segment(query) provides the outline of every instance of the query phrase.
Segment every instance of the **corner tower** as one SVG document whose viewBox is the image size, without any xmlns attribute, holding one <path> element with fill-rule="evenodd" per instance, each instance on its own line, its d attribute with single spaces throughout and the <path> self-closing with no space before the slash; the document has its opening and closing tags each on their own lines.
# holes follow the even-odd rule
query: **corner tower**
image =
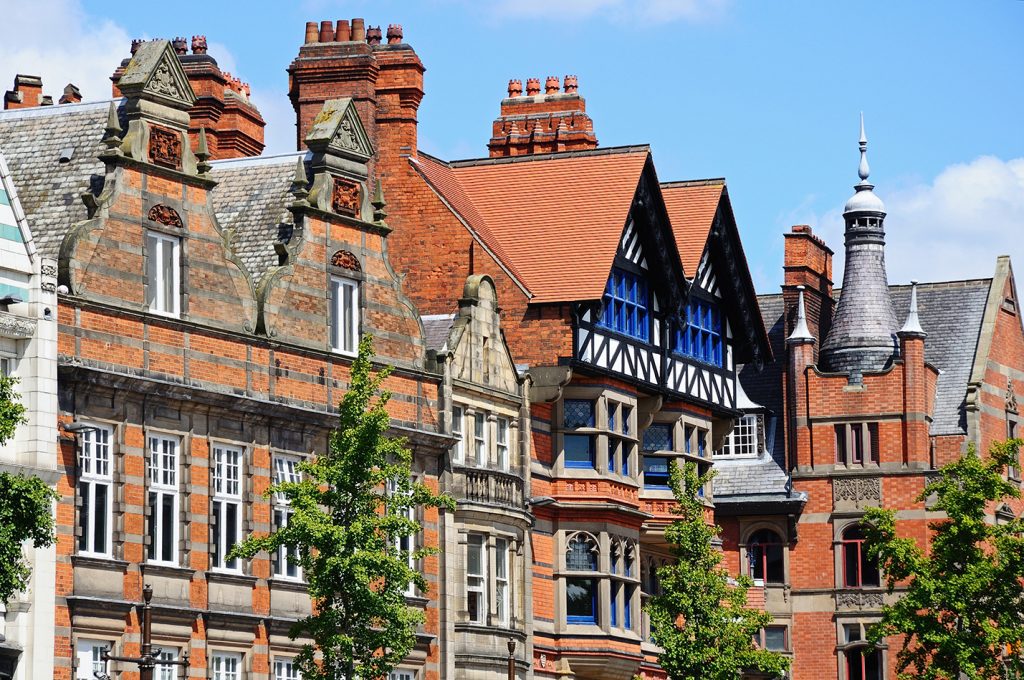
<svg viewBox="0 0 1024 680">
<path fill-rule="evenodd" d="M 844 210 L 845 228 L 845 266 L 842 290 L 834 320 L 820 351 L 820 364 L 825 371 L 858 373 L 881 370 L 889 364 L 897 350 L 895 335 L 898 325 L 888 288 L 884 258 L 884 219 L 886 215 L 884 203 L 873 192 L 874 186 L 868 182 L 869 170 L 866 154 L 867 143 L 862 118 L 859 144 L 861 157 L 858 173 L 861 180 L 855 187 L 856 192 L 847 202 Z"/>
</svg>

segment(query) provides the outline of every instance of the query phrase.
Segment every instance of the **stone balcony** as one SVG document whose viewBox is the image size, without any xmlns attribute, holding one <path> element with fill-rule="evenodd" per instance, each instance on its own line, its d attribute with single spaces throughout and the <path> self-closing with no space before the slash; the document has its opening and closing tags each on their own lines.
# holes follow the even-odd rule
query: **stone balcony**
<svg viewBox="0 0 1024 680">
<path fill-rule="evenodd" d="M 459 501 L 522 510 L 525 506 L 523 478 L 513 473 L 482 468 L 458 466 L 454 470 L 454 476 L 451 494 Z"/>
</svg>

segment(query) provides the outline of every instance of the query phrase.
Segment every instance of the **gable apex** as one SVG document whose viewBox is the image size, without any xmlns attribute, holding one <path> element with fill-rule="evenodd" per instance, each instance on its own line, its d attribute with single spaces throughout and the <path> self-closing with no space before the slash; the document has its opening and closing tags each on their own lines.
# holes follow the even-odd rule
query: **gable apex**
<svg viewBox="0 0 1024 680">
<path fill-rule="evenodd" d="M 141 44 L 131 59 L 117 83 L 117 87 L 127 98 L 149 99 L 173 108 L 184 110 L 189 108 L 196 102 L 197 98 L 175 52 L 168 40 L 155 40 Z"/>
<path fill-rule="evenodd" d="M 311 128 L 305 139 L 306 144 L 310 150 L 321 153 L 329 151 L 341 156 L 348 157 L 358 162 L 364 162 L 374 155 L 374 150 L 364 126 L 355 108 L 351 98 L 325 100 L 323 107 L 314 120 Z"/>
</svg>

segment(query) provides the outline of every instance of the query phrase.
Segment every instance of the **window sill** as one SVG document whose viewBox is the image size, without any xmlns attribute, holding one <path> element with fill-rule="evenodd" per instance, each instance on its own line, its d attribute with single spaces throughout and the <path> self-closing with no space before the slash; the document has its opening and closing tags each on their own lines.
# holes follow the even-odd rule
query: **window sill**
<svg viewBox="0 0 1024 680">
<path fill-rule="evenodd" d="M 177 564 L 156 562 L 146 562 L 141 566 L 144 574 L 153 574 L 165 576 L 187 576 L 190 580 L 195 570 L 187 567 L 183 567 Z"/>
<path fill-rule="evenodd" d="M 349 351 L 331 347 L 330 352 L 337 355 L 347 357 L 354 358 L 358 356 L 358 353 L 354 351 Z"/>
<path fill-rule="evenodd" d="M 239 572 L 210 570 L 206 574 L 206 578 L 208 582 L 215 582 L 253 586 L 257 583 L 258 577 L 243 574 Z"/>
<path fill-rule="evenodd" d="M 71 556 L 72 565 L 75 567 L 90 567 L 107 569 L 113 571 L 124 571 L 129 564 L 127 561 L 116 559 L 111 556 L 107 556 L 94 554 L 83 554 L 79 553 Z"/>
<path fill-rule="evenodd" d="M 152 315 L 159 316 L 165 318 L 180 319 L 181 317 L 180 312 L 173 312 L 161 311 L 147 308 L 147 312 Z"/>
<path fill-rule="evenodd" d="M 308 592 L 308 583 L 301 579 L 278 576 L 274 576 L 267 580 L 271 590 L 280 590 L 294 592 L 300 592 L 304 593 Z"/>
</svg>

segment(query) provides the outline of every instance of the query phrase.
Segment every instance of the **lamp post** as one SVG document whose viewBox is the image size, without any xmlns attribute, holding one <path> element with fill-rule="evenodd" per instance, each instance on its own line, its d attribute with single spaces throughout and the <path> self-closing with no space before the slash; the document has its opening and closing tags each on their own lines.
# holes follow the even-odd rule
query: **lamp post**
<svg viewBox="0 0 1024 680">
<path fill-rule="evenodd" d="M 112 660 L 120 662 L 131 663 L 138 666 L 140 680 L 153 680 L 154 669 L 158 665 L 170 665 L 179 666 L 186 670 L 189 666 L 189 656 L 187 650 L 183 655 L 183 660 L 160 660 L 159 656 L 162 650 L 153 648 L 151 639 L 152 613 L 151 601 L 152 597 L 152 587 L 147 584 L 143 590 L 144 604 L 142 608 L 142 639 L 139 657 L 130 657 L 114 656 L 109 654 L 109 647 L 105 648 L 102 655 L 105 671 L 107 662 Z M 98 680 L 111 680 L 111 676 L 106 671 L 93 673 Z"/>
<path fill-rule="evenodd" d="M 515 680 L 516 677 L 515 672 L 515 659 L 514 654 L 516 647 L 515 639 L 510 637 L 507 643 L 507 648 L 509 653 L 507 662 L 508 674 L 508 680 Z"/>
</svg>

